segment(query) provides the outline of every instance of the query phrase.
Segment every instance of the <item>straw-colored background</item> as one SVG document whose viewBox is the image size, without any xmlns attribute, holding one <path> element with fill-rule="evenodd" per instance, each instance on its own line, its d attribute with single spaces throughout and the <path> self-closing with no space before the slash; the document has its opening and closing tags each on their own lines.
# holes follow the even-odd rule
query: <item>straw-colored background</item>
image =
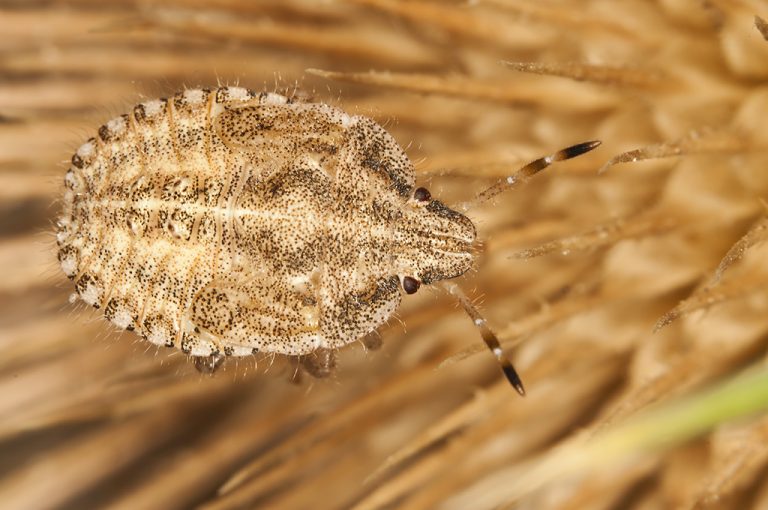
<svg viewBox="0 0 768 510">
<path fill-rule="evenodd" d="M 642 442 L 627 435 L 621 454 L 601 456 L 609 447 L 583 447 L 583 440 L 623 426 L 660 401 L 675 408 L 680 397 L 733 376 L 764 356 L 768 331 L 765 198 L 768 188 L 768 30 L 754 15 L 768 16 L 768 4 L 758 0 L 547 0 L 407 1 L 403 0 L 267 1 L 226 0 L 112 1 L 2 0 L 0 4 L 0 418 L 0 507 L 12 509 L 69 508 L 386 508 L 423 509 L 527 508 L 544 509 L 768 508 L 768 420 L 759 416 L 722 424 L 725 413 L 681 436 L 650 425 Z M 105 121 L 145 98 L 168 95 L 186 86 L 215 86 L 217 82 L 278 91 L 293 90 L 383 122 L 417 164 L 417 181 L 450 205 L 466 199 L 526 161 L 577 142 L 600 138 L 605 144 L 591 154 L 553 167 L 522 189 L 473 212 L 484 242 L 476 271 L 459 282 L 476 298 L 521 372 L 530 394 L 522 400 L 507 385 L 469 320 L 447 295 L 428 288 L 405 300 L 397 319 L 381 330 L 383 348 L 371 353 L 356 344 L 340 353 L 339 368 L 330 380 L 290 382 L 295 366 L 284 360 L 244 360 L 211 378 L 198 375 L 181 355 L 149 347 L 132 334 L 116 334 L 93 312 L 66 304 L 72 288 L 56 266 L 52 229 L 60 186 L 71 153 Z M 609 159 L 636 148 L 622 162 L 598 174 Z"/>
</svg>

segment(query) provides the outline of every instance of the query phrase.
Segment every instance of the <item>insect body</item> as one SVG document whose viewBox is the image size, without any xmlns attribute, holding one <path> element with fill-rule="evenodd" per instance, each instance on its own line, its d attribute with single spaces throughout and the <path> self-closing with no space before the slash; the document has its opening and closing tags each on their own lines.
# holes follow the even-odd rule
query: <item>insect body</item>
<svg viewBox="0 0 768 510">
<path fill-rule="evenodd" d="M 65 178 L 64 211 L 58 223 L 58 257 L 64 273 L 74 281 L 78 298 L 104 311 L 105 317 L 120 328 L 133 330 L 154 344 L 181 348 L 209 372 L 225 357 L 263 352 L 300 356 L 339 348 L 373 331 L 395 313 L 403 293 L 415 293 L 420 286 L 459 276 L 471 268 L 476 231 L 469 218 L 432 198 L 425 188 L 415 188 L 413 167 L 404 152 L 384 129 L 368 117 L 350 115 L 326 104 L 295 102 L 278 94 L 253 92 L 237 87 L 225 87 L 214 90 L 187 90 L 172 97 L 138 104 L 131 113 L 112 119 L 76 152 Z"/>
</svg>

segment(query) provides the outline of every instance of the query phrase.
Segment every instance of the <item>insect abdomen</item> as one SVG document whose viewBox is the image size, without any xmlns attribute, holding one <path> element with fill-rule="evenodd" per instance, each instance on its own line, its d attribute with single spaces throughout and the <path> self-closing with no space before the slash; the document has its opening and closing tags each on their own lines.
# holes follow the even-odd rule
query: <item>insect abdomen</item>
<svg viewBox="0 0 768 510">
<path fill-rule="evenodd" d="M 259 96 L 239 88 L 222 88 L 215 91 L 187 90 L 171 98 L 149 101 L 136 106 L 131 113 L 115 118 L 100 128 L 98 135 L 79 148 L 65 177 L 64 213 L 58 224 L 59 261 L 66 275 L 75 281 L 76 292 L 83 301 L 104 311 L 106 318 L 121 328 L 135 330 L 153 343 L 178 346 L 193 354 L 206 355 L 220 350 L 214 341 L 202 341 L 186 319 L 195 295 L 212 281 L 217 271 L 229 271 L 230 259 L 227 248 L 234 235 L 229 213 L 244 172 L 244 158 L 227 149 L 215 133 L 211 120 L 219 104 L 237 101 L 280 100 L 280 95 Z"/>
</svg>

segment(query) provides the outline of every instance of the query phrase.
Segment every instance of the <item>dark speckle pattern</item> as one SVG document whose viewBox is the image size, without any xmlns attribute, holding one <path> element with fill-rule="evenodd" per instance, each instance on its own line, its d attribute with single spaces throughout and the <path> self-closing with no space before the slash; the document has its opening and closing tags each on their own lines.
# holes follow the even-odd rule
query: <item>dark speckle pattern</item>
<svg viewBox="0 0 768 510">
<path fill-rule="evenodd" d="M 413 166 L 393 138 L 375 121 L 324 104 L 295 102 L 277 94 L 258 93 L 235 86 L 213 90 L 186 90 L 166 99 L 147 101 L 98 128 L 98 135 L 80 146 L 65 177 L 64 206 L 58 225 L 59 263 L 82 301 L 103 309 L 105 317 L 121 329 L 132 329 L 153 344 L 175 347 L 192 356 L 214 360 L 263 352 L 303 355 L 335 349 L 365 336 L 386 321 L 400 304 L 403 281 L 428 283 L 462 274 L 471 266 L 475 229 L 471 221 L 419 190 L 414 194 Z"/>
</svg>

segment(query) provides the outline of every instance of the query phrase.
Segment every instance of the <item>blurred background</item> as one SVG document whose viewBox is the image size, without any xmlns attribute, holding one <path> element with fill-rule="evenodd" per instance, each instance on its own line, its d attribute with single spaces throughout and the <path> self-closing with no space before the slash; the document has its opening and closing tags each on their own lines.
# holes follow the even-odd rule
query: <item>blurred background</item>
<svg viewBox="0 0 768 510">
<path fill-rule="evenodd" d="M 0 291 L 0 509 L 72 508 L 481 509 L 768 508 L 768 419 L 759 412 L 768 402 L 763 362 L 768 341 L 767 195 L 768 189 L 768 24 L 768 4 L 758 0 L 480 0 L 466 1 L 346 0 L 218 0 L 112 1 L 0 0 Z M 395 136 L 417 166 L 417 182 L 449 205 L 465 200 L 526 162 L 577 142 L 600 138 L 604 145 L 586 156 L 554 166 L 520 189 L 472 212 L 483 242 L 476 269 L 458 281 L 479 305 L 523 376 L 529 395 L 520 399 L 507 384 L 470 321 L 450 297 L 429 287 L 405 299 L 397 317 L 380 331 L 382 347 L 374 352 L 354 344 L 340 352 L 337 372 L 326 381 L 296 376 L 295 359 L 245 358 L 210 377 L 197 374 L 183 355 L 149 346 L 130 333 L 117 333 L 94 312 L 68 304 L 71 285 L 57 267 L 52 232 L 69 157 L 102 123 L 146 99 L 219 83 L 301 95 L 379 120 Z"/>
</svg>

